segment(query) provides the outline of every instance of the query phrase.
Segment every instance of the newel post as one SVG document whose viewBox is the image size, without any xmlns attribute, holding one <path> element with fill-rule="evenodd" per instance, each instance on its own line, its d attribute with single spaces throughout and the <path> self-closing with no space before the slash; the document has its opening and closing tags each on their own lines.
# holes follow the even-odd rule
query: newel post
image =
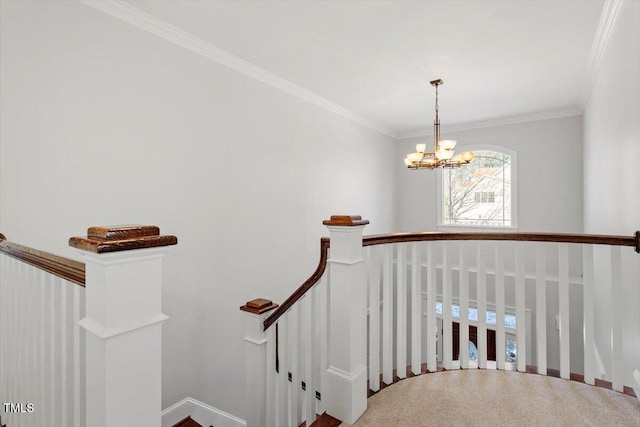
<svg viewBox="0 0 640 427">
<path fill-rule="evenodd" d="M 245 403 L 247 427 L 259 427 L 265 425 L 266 415 L 266 361 L 267 355 L 266 350 L 267 336 L 263 326 L 266 319 L 278 305 L 267 299 L 253 299 L 240 308 L 245 315 L 246 370 L 246 395 L 247 399 Z"/>
<path fill-rule="evenodd" d="M 161 312 L 162 258 L 170 246 L 177 243 L 176 236 L 161 236 L 157 226 L 124 226 L 120 227 L 90 227 L 86 237 L 71 237 L 69 245 L 79 250 L 86 265 L 86 316 L 79 323 L 86 331 L 86 395 L 87 425 L 93 427 L 113 427 L 129 425 L 156 427 L 161 425 L 161 324 L 169 318 Z"/>
<path fill-rule="evenodd" d="M 323 221 L 330 231 L 329 283 L 330 287 L 329 316 L 330 344 L 329 365 L 327 372 L 329 394 L 326 403 L 326 410 L 328 414 L 346 423 L 353 424 L 367 409 L 366 327 L 366 275 L 362 244 L 363 229 L 369 220 L 362 220 L 360 216 L 332 216 L 330 220 Z"/>
</svg>

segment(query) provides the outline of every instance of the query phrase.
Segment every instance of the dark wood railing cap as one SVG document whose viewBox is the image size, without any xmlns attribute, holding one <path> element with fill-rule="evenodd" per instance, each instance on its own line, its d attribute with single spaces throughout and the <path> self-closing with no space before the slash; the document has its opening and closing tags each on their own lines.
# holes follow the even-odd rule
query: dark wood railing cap
<svg viewBox="0 0 640 427">
<path fill-rule="evenodd" d="M 273 303 L 271 300 L 260 298 L 246 302 L 246 305 L 240 307 L 240 310 L 248 312 L 255 314 L 261 314 L 272 310 L 277 308 L 278 304 Z"/>
<path fill-rule="evenodd" d="M 168 246 L 177 244 L 177 237 L 170 235 L 160 235 L 160 229 L 156 226 L 142 225 L 121 225 L 123 226 L 90 227 L 87 233 L 87 237 L 72 237 L 69 241 L 69 245 L 77 249 L 97 253 L 104 253 L 156 247 Z"/>
<path fill-rule="evenodd" d="M 330 220 L 324 220 L 323 223 L 324 225 L 333 226 L 357 226 L 369 224 L 369 220 L 362 220 L 362 217 L 358 215 L 351 215 L 353 216 L 345 215 L 332 215 Z"/>
<path fill-rule="evenodd" d="M 6 255 L 71 282 L 85 287 L 85 267 L 84 263 L 14 243 L 8 241 L 4 235 L 0 233 L 0 252 Z"/>
<path fill-rule="evenodd" d="M 636 231 L 635 234 L 635 251 L 638 253 L 640 253 L 640 231 Z"/>
</svg>

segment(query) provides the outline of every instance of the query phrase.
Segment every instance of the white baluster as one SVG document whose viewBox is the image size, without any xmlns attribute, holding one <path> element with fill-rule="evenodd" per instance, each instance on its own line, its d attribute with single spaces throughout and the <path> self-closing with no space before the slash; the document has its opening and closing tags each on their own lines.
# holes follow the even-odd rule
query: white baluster
<svg viewBox="0 0 640 427">
<path fill-rule="evenodd" d="M 24 289 L 21 285 L 17 290 L 16 294 L 18 303 L 17 307 L 18 307 L 16 314 L 18 320 L 17 325 L 16 343 L 17 353 L 16 355 L 17 359 L 17 375 L 14 375 L 14 394 L 16 403 L 22 401 L 22 395 L 21 378 L 24 378 L 24 365 L 23 361 L 24 349 L 24 341 L 19 337 L 24 328 L 25 316 L 24 318 L 25 310 L 24 304 L 25 298 L 24 293 Z M 17 284 L 19 285 L 22 277 L 24 276 L 23 264 L 18 262 Z"/>
<path fill-rule="evenodd" d="M 397 328 L 396 347 L 396 375 L 401 379 L 406 378 L 407 359 L 406 355 L 407 343 L 407 288 L 406 265 L 406 244 L 401 243 L 397 245 L 397 259 L 396 270 L 397 274 L 396 289 L 396 324 Z"/>
<path fill-rule="evenodd" d="M 12 395 L 12 381 L 11 381 L 13 362 L 13 354 L 16 348 L 11 345 L 4 345 L 7 343 L 14 342 L 13 333 L 15 325 L 14 322 L 14 294 L 13 292 L 15 288 L 13 282 L 12 259 L 4 256 L 5 260 L 5 264 L 3 270 L 5 273 L 3 281 L 5 281 L 5 291 L 3 300 L 4 302 L 3 308 L 6 314 L 5 318 L 6 322 L 4 326 L 5 334 L 4 333 L 5 341 L 1 347 L 5 349 L 6 358 L 4 361 L 4 366 L 3 377 L 6 381 L 0 381 L 4 386 L 4 391 L 3 396 L 7 396 L 7 400 L 11 399 Z"/>
<path fill-rule="evenodd" d="M 315 309 L 315 305 L 316 286 L 309 291 L 307 295 L 303 300 L 304 328 L 304 333 L 302 334 L 304 345 L 304 375 L 305 381 L 304 404 L 304 416 L 307 426 L 311 425 L 315 419 L 316 412 L 315 403 L 315 394 L 316 386 L 313 371 L 316 354 L 314 351 L 315 331 L 315 320 L 316 316 Z"/>
<path fill-rule="evenodd" d="M 33 268 L 28 265 L 24 265 L 25 269 L 21 285 L 22 291 L 24 298 L 24 325 L 21 331 L 21 339 L 24 351 L 22 357 L 24 369 L 20 386 L 22 394 L 21 402 L 29 401 L 33 400 L 32 388 L 34 381 L 34 371 L 32 363 L 30 359 L 32 355 L 31 342 L 34 329 L 31 304 L 32 300 L 32 276 Z M 28 427 L 32 427 L 32 416 L 27 417 L 21 417 L 23 422 L 23 426 Z"/>
<path fill-rule="evenodd" d="M 14 307 L 15 307 L 13 275 L 13 259 L 7 257 L 5 261 L 5 269 L 6 273 L 4 279 L 6 281 L 5 292 L 6 299 L 3 307 L 6 312 L 5 337 L 6 337 L 2 347 L 4 347 L 6 352 L 7 357 L 5 363 L 5 369 L 3 375 L 4 381 L 0 381 L 0 385 L 4 383 L 4 395 L 8 401 L 12 402 L 12 373 L 14 365 L 14 358 L 15 346 L 11 345 L 4 345 L 6 343 L 14 342 L 13 333 L 15 326 Z M 7 421 L 11 421 L 11 414 L 5 414 Z"/>
<path fill-rule="evenodd" d="M 459 247 L 460 271 L 460 291 L 459 344 L 459 361 L 461 369 L 469 369 L 469 290 L 469 263 L 465 254 L 465 249 L 467 245 L 461 243 Z"/>
<path fill-rule="evenodd" d="M 582 245 L 583 251 L 583 315 L 584 363 L 584 380 L 586 384 L 595 385 L 595 354 L 594 335 L 594 313 L 595 309 L 594 300 L 594 276 L 593 265 L 594 261 L 593 250 L 593 245 Z"/>
<path fill-rule="evenodd" d="M 418 242 L 412 243 L 412 277 L 411 300 L 411 365 L 412 373 L 416 375 L 421 374 L 421 340 L 422 296 L 421 273 L 422 268 L 421 261 L 420 246 Z"/>
<path fill-rule="evenodd" d="M 437 340 L 436 331 L 437 326 L 436 317 L 436 279 L 437 275 L 435 257 L 435 253 L 440 246 L 440 244 L 429 242 L 427 245 L 427 264 L 428 268 L 427 273 L 427 325 L 426 329 L 427 349 L 427 370 L 433 372 L 437 372 L 437 348 L 436 344 Z"/>
<path fill-rule="evenodd" d="M 389 384 L 393 383 L 393 298 L 393 245 L 383 245 L 383 307 L 383 326 L 382 349 L 383 379 L 384 383 Z"/>
<path fill-rule="evenodd" d="M 7 275 L 6 256 L 0 253 L 0 377 L 4 379 L 4 381 L 0 381 L 0 396 L 6 396 L 7 392 L 6 388 L 7 384 L 6 380 L 7 376 L 5 365 L 7 358 L 7 347 L 6 343 L 8 342 L 7 331 L 7 313 L 8 309 L 7 304 L 7 295 L 6 291 L 7 281 Z"/>
<path fill-rule="evenodd" d="M 545 244 L 540 242 L 536 244 L 536 324 L 537 366 L 537 373 L 543 375 L 547 375 L 547 348 L 546 325 L 546 267 Z"/>
<path fill-rule="evenodd" d="M 41 270 L 32 267 L 32 273 L 29 282 L 31 293 L 30 299 L 31 315 L 31 325 L 32 331 L 30 349 L 31 353 L 30 355 L 31 359 L 33 380 L 30 392 L 31 402 L 35 401 L 39 397 L 40 385 L 42 374 L 39 368 L 39 350 L 40 337 L 42 334 L 42 330 L 40 327 L 40 319 L 41 314 L 39 311 L 40 305 L 39 300 L 40 296 L 39 291 L 39 280 Z M 31 413 L 29 417 L 32 426 L 37 426 L 37 417 L 35 413 Z M 73 290 L 75 286 L 71 284 Z"/>
<path fill-rule="evenodd" d="M 524 264 L 524 244 L 519 241 L 516 245 L 515 263 L 516 265 L 515 292 L 516 308 L 516 325 L 517 367 L 517 371 L 526 372 L 526 330 L 525 307 L 525 287 Z"/>
<path fill-rule="evenodd" d="M 505 246 L 503 242 L 497 242 L 495 246 L 495 277 L 496 299 L 496 355 L 497 369 L 502 370 L 506 368 L 505 364 L 506 354 L 505 331 L 505 289 L 504 266 L 504 256 Z"/>
<path fill-rule="evenodd" d="M 277 400 L 277 375 L 275 367 L 276 363 L 275 352 L 276 354 L 276 324 L 272 324 L 266 332 L 267 339 L 266 344 L 265 370 L 266 374 L 265 401 L 265 419 L 266 417 L 265 427 L 276 427 L 276 410 L 278 407 L 279 402 Z"/>
<path fill-rule="evenodd" d="M 319 402 L 317 414 L 326 412 L 326 397 L 328 394 L 328 389 L 327 370 L 329 366 L 328 346 L 329 340 L 329 326 L 328 319 L 329 313 L 330 289 L 328 285 L 329 275 L 328 270 L 322 277 L 318 289 L 318 325 L 320 337 L 320 364 L 319 389 L 321 393 L 321 399 Z"/>
<path fill-rule="evenodd" d="M 298 408 L 299 410 L 298 401 L 300 386 L 300 379 L 298 369 L 299 334 L 300 316 L 300 303 L 293 305 L 290 312 L 289 335 L 289 355 L 290 367 L 289 371 L 291 375 L 290 384 L 290 398 L 291 402 L 289 408 L 290 427 L 299 427 Z"/>
<path fill-rule="evenodd" d="M 560 326 L 559 336 L 560 338 L 560 374 L 561 378 L 570 379 L 570 326 L 569 285 L 569 249 L 567 243 L 560 243 L 558 248 L 559 252 L 559 304 Z"/>
<path fill-rule="evenodd" d="M 289 420 L 290 390 L 288 378 L 289 366 L 289 335 L 288 331 L 290 323 L 290 311 L 283 315 L 278 323 L 278 341 L 279 369 L 279 409 L 276 424 L 280 427 L 290 426 Z"/>
<path fill-rule="evenodd" d="M 60 360 L 61 374 L 60 378 L 61 384 L 61 413 L 62 425 L 67 426 L 69 425 L 68 411 L 69 386 L 68 382 L 69 376 L 67 362 L 69 357 L 68 344 L 69 339 L 67 326 L 69 321 L 68 289 L 64 280 L 59 280 L 59 285 L 61 288 L 61 316 L 60 320 L 61 336 L 61 353 Z"/>
<path fill-rule="evenodd" d="M 370 254 L 369 258 L 370 262 L 369 305 L 369 388 L 374 391 L 380 390 L 380 291 L 381 265 L 380 248 L 377 246 L 370 246 Z"/>
<path fill-rule="evenodd" d="M 624 357 L 622 345 L 622 338 L 623 318 L 625 302 L 622 290 L 622 271 L 621 250 L 620 246 L 611 246 L 611 298 L 612 304 L 611 313 L 612 323 L 611 327 L 612 375 L 612 385 L 613 389 L 620 392 L 624 391 L 623 381 L 624 363 Z"/>
<path fill-rule="evenodd" d="M 452 291 L 452 271 L 450 259 L 450 243 L 445 243 L 443 247 L 443 303 L 442 307 L 443 317 L 443 328 L 442 332 L 443 340 L 443 364 L 445 369 L 452 369 Z"/>
<path fill-rule="evenodd" d="M 485 242 L 480 241 L 477 245 L 477 305 L 478 327 L 477 331 L 478 349 L 478 367 L 481 369 L 487 369 L 487 342 L 486 303 L 486 264 L 485 253 L 487 250 L 487 246 Z"/>
<path fill-rule="evenodd" d="M 41 270 L 37 280 L 38 284 L 38 304 L 37 315 L 38 319 L 37 326 L 39 332 L 38 353 L 38 359 L 37 364 L 40 373 L 39 378 L 38 403 L 40 407 L 37 411 L 34 411 L 36 423 L 38 425 L 46 424 L 45 418 L 46 408 L 45 404 L 46 400 L 46 371 L 45 367 L 46 345 L 46 313 L 45 309 L 46 303 L 46 275 L 48 274 Z"/>
<path fill-rule="evenodd" d="M 49 300 L 49 334 L 50 338 L 49 345 L 49 356 L 47 373 L 49 373 L 49 408 L 50 410 L 49 415 L 50 419 L 54 426 L 59 425 L 59 421 L 56 416 L 57 408 L 56 401 L 58 392 L 57 388 L 56 379 L 57 363 L 56 365 L 57 339 L 56 329 L 57 310 L 59 307 L 59 289 L 54 276 L 49 276 L 49 282 L 48 287 L 50 291 Z"/>
<path fill-rule="evenodd" d="M 64 304 L 63 291 L 59 278 L 55 277 L 53 283 L 55 290 L 55 297 L 54 328 L 55 344 L 53 354 L 54 359 L 53 370 L 54 377 L 53 384 L 56 395 L 54 402 L 55 404 L 53 414 L 56 425 L 63 426 L 62 416 L 62 401 L 63 397 L 62 382 L 62 360 L 63 345 L 62 324 L 63 311 L 67 308 Z"/>
</svg>

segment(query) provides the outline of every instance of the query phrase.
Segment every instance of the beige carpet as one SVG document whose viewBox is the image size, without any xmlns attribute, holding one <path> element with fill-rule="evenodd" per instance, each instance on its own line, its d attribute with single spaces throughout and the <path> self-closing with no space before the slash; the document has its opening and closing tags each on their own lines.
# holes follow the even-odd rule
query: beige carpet
<svg viewBox="0 0 640 427">
<path fill-rule="evenodd" d="M 635 398 L 609 390 L 576 382 L 532 374 L 489 370 L 456 370 L 423 375 L 403 380 L 385 389 L 368 399 L 368 409 L 354 426 L 388 426 L 392 427 L 443 426 L 608 426 L 640 426 L 640 402 Z"/>
</svg>

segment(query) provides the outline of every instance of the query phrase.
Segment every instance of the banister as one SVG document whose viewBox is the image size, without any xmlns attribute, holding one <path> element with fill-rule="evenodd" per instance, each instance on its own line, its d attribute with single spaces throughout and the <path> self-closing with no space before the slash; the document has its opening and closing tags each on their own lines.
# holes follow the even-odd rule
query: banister
<svg viewBox="0 0 640 427">
<path fill-rule="evenodd" d="M 300 299 L 305 295 L 307 291 L 313 287 L 320 279 L 325 272 L 330 241 L 327 237 L 321 238 L 320 253 L 320 259 L 317 267 L 313 274 L 288 298 L 264 321 L 264 330 L 268 329 L 275 322 L 290 308 Z"/>
<path fill-rule="evenodd" d="M 365 236 L 363 238 L 363 247 L 385 244 L 424 241 L 462 240 L 522 241 L 609 245 L 616 246 L 631 246 L 640 254 L 640 230 L 632 236 L 583 234 L 526 232 L 509 233 L 497 232 L 469 232 L 465 233 L 449 232 L 431 232 L 395 233 Z M 330 242 L 329 238 L 323 237 L 321 241 L 320 259 L 317 267 L 313 274 L 280 306 L 264 321 L 264 330 L 268 329 L 274 323 L 312 288 L 321 278 L 326 268 L 327 259 Z"/>
<path fill-rule="evenodd" d="M 630 246 L 635 248 L 636 252 L 640 252 L 640 230 L 633 236 L 604 235 L 582 234 L 557 233 L 519 232 L 515 233 L 489 232 L 469 232 L 465 233 L 439 232 L 429 232 L 399 233 L 365 236 L 363 238 L 363 246 L 368 246 L 392 243 L 397 243 L 423 241 L 458 240 L 486 240 L 509 241 L 550 242 L 563 243 L 594 244 L 620 246 Z"/>
<path fill-rule="evenodd" d="M 0 233 L 0 252 L 37 268 L 48 272 L 63 279 L 81 286 L 85 287 L 85 264 L 81 262 L 28 247 L 7 241 L 5 236 Z"/>
</svg>

